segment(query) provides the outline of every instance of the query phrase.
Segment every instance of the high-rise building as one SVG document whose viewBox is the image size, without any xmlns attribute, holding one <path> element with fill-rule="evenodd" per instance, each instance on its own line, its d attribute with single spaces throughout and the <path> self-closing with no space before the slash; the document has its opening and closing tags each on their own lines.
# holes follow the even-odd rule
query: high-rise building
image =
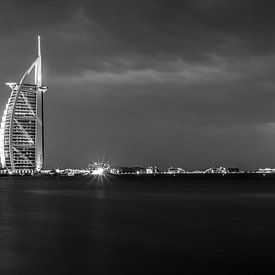
<svg viewBox="0 0 275 275">
<path fill-rule="evenodd" d="M 24 74 L 19 83 L 5 83 L 11 88 L 11 95 L 6 106 L 2 119 L 0 131 L 0 152 L 1 166 L 13 173 L 22 172 L 33 172 L 42 170 L 44 159 L 44 136 L 43 113 L 43 94 L 47 91 L 47 87 L 42 85 L 42 62 L 40 44 L 40 36 L 38 36 L 38 57 L 32 64 Z"/>
</svg>

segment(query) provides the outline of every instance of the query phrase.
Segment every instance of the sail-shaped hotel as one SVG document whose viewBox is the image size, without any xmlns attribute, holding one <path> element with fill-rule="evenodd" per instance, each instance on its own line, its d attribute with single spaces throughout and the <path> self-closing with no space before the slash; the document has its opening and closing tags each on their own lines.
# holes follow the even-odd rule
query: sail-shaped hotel
<svg viewBox="0 0 275 275">
<path fill-rule="evenodd" d="M 47 91 L 47 87 L 43 86 L 42 81 L 42 62 L 40 44 L 40 38 L 38 35 L 38 56 L 36 59 L 24 74 L 19 83 L 5 83 L 11 88 L 11 94 L 2 117 L 0 132 L 0 148 L 1 168 L 7 170 L 11 173 L 29 173 L 38 172 L 42 169 L 44 160 L 44 136 L 43 113 L 43 94 Z"/>
</svg>

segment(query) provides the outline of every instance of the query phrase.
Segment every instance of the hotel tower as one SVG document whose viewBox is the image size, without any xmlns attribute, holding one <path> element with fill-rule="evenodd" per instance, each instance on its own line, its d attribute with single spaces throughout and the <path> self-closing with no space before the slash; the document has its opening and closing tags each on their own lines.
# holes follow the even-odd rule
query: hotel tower
<svg viewBox="0 0 275 275">
<path fill-rule="evenodd" d="M 40 42 L 40 36 L 38 36 L 38 56 L 36 59 L 24 74 L 19 83 L 7 83 L 5 84 L 11 88 L 11 94 L 2 117 L 0 132 L 0 155 L 1 167 L 12 173 L 27 173 L 38 172 L 42 169 L 44 160 L 44 145 L 43 112 L 43 94 L 47 91 L 47 87 L 43 86 L 42 81 L 42 64 Z"/>
</svg>

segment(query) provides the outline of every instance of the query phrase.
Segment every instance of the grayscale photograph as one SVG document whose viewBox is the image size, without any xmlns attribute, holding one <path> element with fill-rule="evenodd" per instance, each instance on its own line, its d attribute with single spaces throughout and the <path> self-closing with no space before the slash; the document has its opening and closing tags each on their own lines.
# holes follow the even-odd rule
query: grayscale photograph
<svg viewBox="0 0 275 275">
<path fill-rule="evenodd" d="M 0 275 L 137 274 L 220 274 L 275 274 L 275 0 L 38 0 L 0 0 L 0 271 Z"/>
</svg>

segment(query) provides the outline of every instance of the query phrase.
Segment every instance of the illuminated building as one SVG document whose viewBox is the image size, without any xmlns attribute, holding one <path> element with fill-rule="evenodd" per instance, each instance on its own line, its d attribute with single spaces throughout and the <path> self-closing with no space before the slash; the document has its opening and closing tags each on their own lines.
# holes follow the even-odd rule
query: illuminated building
<svg viewBox="0 0 275 275">
<path fill-rule="evenodd" d="M 183 168 L 178 168 L 170 167 L 169 169 L 168 167 L 167 174 L 180 174 L 185 173 L 185 170 L 181 169 Z"/>
<path fill-rule="evenodd" d="M 110 171 L 110 173 L 115 174 L 146 174 L 146 169 L 142 167 L 119 167 L 115 168 L 112 168 Z"/>
<path fill-rule="evenodd" d="M 226 174 L 228 172 L 226 168 L 224 167 L 212 167 L 204 171 L 205 174 Z"/>
<path fill-rule="evenodd" d="M 146 170 L 146 174 L 154 174 L 159 173 L 159 169 L 156 167 L 147 167 Z"/>
<path fill-rule="evenodd" d="M 24 74 L 19 83 L 5 83 L 11 88 L 11 94 L 3 114 L 0 131 L 0 150 L 1 166 L 12 173 L 38 171 L 42 170 L 44 158 L 44 141 L 43 118 L 43 95 L 47 88 L 42 85 L 42 63 L 40 45 L 40 38 L 38 35 L 38 57 L 32 64 Z"/>
<path fill-rule="evenodd" d="M 88 170 L 92 173 L 90 174 L 97 175 L 101 175 L 105 173 L 108 173 L 110 169 L 110 165 L 108 163 L 98 162 L 94 162 L 90 164 L 89 163 Z"/>
</svg>

